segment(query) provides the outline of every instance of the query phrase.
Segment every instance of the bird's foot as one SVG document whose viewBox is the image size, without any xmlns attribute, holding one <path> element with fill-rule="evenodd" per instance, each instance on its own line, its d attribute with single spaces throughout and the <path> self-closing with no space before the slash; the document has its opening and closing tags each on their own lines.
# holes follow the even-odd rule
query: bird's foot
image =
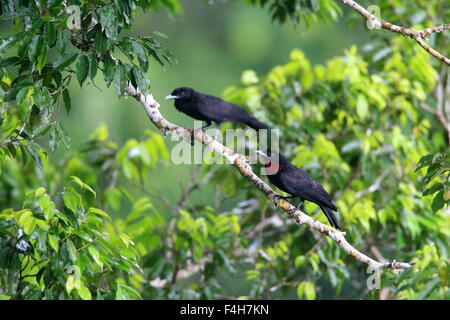
<svg viewBox="0 0 450 320">
<path fill-rule="evenodd" d="M 205 129 L 211 126 L 211 122 L 208 122 L 203 126 L 201 128 L 204 132 L 205 130 Z"/>
<path fill-rule="evenodd" d="M 295 208 L 294 208 L 289 211 L 289 215 L 291 215 L 295 213 L 295 211 L 299 210 L 301 207 L 303 203 L 303 201 L 301 201 L 299 205 Z"/>
<path fill-rule="evenodd" d="M 194 135 L 200 131 L 204 130 L 202 126 L 201 128 L 195 128 L 193 129 L 193 133 Z"/>
</svg>

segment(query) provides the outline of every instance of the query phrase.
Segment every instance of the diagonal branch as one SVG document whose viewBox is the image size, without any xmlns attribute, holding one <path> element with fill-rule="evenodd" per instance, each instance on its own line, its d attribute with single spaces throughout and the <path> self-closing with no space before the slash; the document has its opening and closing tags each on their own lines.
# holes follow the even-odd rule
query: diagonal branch
<svg viewBox="0 0 450 320">
<path fill-rule="evenodd" d="M 446 131 L 449 144 L 450 144 L 450 72 L 448 72 L 446 67 L 443 67 L 441 73 L 437 77 L 436 85 L 434 90 L 434 94 L 436 101 L 436 108 L 433 108 L 425 102 L 421 102 L 421 107 L 426 111 L 435 116 L 439 121 L 443 127 Z"/>
<path fill-rule="evenodd" d="M 440 60 L 450 66 L 450 59 L 446 57 L 428 45 L 423 39 L 429 35 L 433 33 L 438 33 L 446 30 L 450 30 L 450 24 L 445 24 L 424 29 L 420 30 L 414 30 L 401 26 L 390 23 L 379 18 L 374 15 L 367 10 L 356 2 L 351 0 L 339 0 L 344 4 L 352 8 L 375 26 L 381 27 L 381 28 L 413 38 L 421 47 L 429 53 L 436 58 Z"/>
<path fill-rule="evenodd" d="M 273 189 L 254 173 L 245 156 L 239 154 L 223 145 L 210 136 L 206 134 L 201 130 L 195 130 L 191 128 L 183 128 L 171 123 L 165 119 L 159 111 L 159 103 L 155 100 L 151 94 L 145 94 L 128 84 L 126 91 L 127 96 L 133 96 L 136 100 L 142 104 L 151 122 L 160 130 L 165 134 L 169 134 L 178 139 L 182 139 L 190 143 L 196 140 L 204 145 L 212 151 L 217 153 L 224 157 L 228 163 L 233 164 L 241 174 L 243 176 L 277 206 L 287 212 L 291 218 L 300 225 L 304 224 L 330 238 L 342 249 L 353 258 L 369 266 L 372 270 L 391 269 L 398 272 L 411 267 L 411 264 L 393 261 L 391 262 L 379 262 L 362 253 L 349 244 L 345 238 L 345 233 L 335 229 L 312 218 L 299 210 L 291 211 L 296 208 L 285 200 L 280 197 Z"/>
</svg>

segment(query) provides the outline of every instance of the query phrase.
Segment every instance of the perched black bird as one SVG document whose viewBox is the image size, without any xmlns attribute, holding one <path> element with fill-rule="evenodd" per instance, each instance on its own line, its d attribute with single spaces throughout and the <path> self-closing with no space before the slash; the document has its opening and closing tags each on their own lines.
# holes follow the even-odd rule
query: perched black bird
<svg viewBox="0 0 450 320">
<path fill-rule="evenodd" d="M 182 112 L 195 119 L 205 121 L 206 125 L 201 128 L 204 129 L 210 126 L 213 120 L 219 128 L 221 123 L 228 121 L 236 123 L 243 123 L 256 130 L 263 129 L 268 129 L 267 125 L 261 122 L 243 108 L 237 105 L 214 96 L 200 93 L 191 88 L 185 87 L 181 87 L 176 89 L 169 95 L 164 98 L 167 99 L 176 99 L 174 104 L 177 110 Z"/>
<path fill-rule="evenodd" d="M 291 198 L 300 198 L 300 203 L 296 209 L 297 209 L 302 205 L 305 200 L 312 202 L 318 205 L 324 213 L 332 226 L 338 229 L 340 229 L 337 219 L 333 212 L 338 209 L 329 195 L 320 184 L 304 171 L 291 164 L 284 156 L 275 151 L 268 149 L 265 153 L 258 150 L 257 153 L 269 160 L 265 165 L 265 169 L 268 176 L 269 181 L 283 191 L 292 195 L 288 197 L 282 197 L 286 199 Z"/>
</svg>

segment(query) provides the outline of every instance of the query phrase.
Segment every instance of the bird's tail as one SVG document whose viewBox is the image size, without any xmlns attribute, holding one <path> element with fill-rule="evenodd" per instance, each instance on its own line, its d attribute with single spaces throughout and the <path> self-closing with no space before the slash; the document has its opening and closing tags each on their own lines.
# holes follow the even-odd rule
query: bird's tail
<svg viewBox="0 0 450 320">
<path fill-rule="evenodd" d="M 324 206 L 320 206 L 320 207 L 326 216 L 331 226 L 337 229 L 341 229 L 338 222 L 336 217 L 333 211 L 329 208 Z"/>
<path fill-rule="evenodd" d="M 256 118 L 254 116 L 250 115 L 250 116 L 245 117 L 241 120 L 243 123 L 256 130 L 263 129 L 269 129 L 269 128 L 265 123 L 261 122 Z"/>
</svg>

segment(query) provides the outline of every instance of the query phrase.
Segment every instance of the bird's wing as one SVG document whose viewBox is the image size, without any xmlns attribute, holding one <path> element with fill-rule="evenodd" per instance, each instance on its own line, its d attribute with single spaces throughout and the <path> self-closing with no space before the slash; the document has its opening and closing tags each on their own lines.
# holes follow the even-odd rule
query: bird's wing
<svg viewBox="0 0 450 320">
<path fill-rule="evenodd" d="M 231 113 L 231 107 L 229 103 L 217 97 L 205 94 L 201 94 L 198 98 L 197 104 L 199 112 L 206 117 L 214 121 L 224 121 L 227 115 Z"/>
<path fill-rule="evenodd" d="M 290 164 L 289 175 L 284 175 L 282 183 L 285 189 L 291 194 L 296 195 L 304 199 L 315 203 L 319 205 L 325 206 L 330 208 L 333 210 L 337 210 L 336 206 L 333 202 L 330 196 L 320 183 L 315 180 L 308 174 L 304 171 Z"/>
<path fill-rule="evenodd" d="M 217 97 L 210 95 L 205 94 L 201 94 L 197 97 L 198 101 L 198 109 L 201 114 L 210 119 L 214 121 L 225 122 L 223 121 L 241 122 L 245 123 L 253 117 L 249 114 L 247 110 L 233 103 L 225 101 Z"/>
</svg>

